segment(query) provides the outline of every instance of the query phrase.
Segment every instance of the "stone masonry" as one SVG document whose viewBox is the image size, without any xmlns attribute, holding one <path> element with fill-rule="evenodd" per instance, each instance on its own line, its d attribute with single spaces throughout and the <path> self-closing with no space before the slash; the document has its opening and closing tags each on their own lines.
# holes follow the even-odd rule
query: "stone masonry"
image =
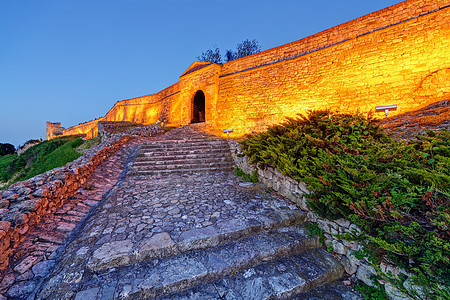
<svg viewBox="0 0 450 300">
<path fill-rule="evenodd" d="M 355 113 L 373 113 L 380 118 L 384 118 L 384 112 L 376 112 L 375 107 L 396 104 L 398 110 L 388 113 L 393 116 L 424 107 L 430 104 L 450 98 L 450 38 L 450 4 L 448 0 L 408 0 L 296 41 L 220 65 L 195 61 L 180 77 L 178 82 L 157 93 L 141 97 L 119 101 L 101 118 L 65 129 L 62 134 L 84 134 L 89 137 L 96 135 L 99 121 L 130 121 L 148 125 L 161 121 L 172 124 L 185 125 L 194 120 L 194 97 L 201 90 L 205 97 L 205 114 L 207 130 L 219 136 L 225 137 L 223 130 L 233 129 L 232 137 L 266 129 L 267 125 L 281 122 L 286 117 L 293 117 L 312 109 L 329 109 Z"/>
<path fill-rule="evenodd" d="M 372 277 L 377 273 L 366 258 L 360 260 L 355 257 L 354 253 L 363 247 L 357 242 L 341 240 L 337 235 L 341 235 L 352 232 L 359 233 L 362 231 L 357 226 L 342 218 L 334 221 L 321 218 L 311 210 L 308 206 L 304 195 L 310 193 L 305 184 L 295 180 L 282 174 L 275 168 L 269 166 L 263 169 L 257 166 L 250 164 L 248 157 L 242 155 L 240 145 L 234 141 L 229 141 L 233 158 L 236 165 L 247 173 L 257 172 L 259 180 L 268 188 L 271 188 L 282 196 L 297 204 L 302 211 L 307 214 L 307 221 L 318 224 L 316 225 L 325 232 L 325 245 L 331 248 L 337 258 L 344 267 L 347 274 L 354 275 L 360 280 L 370 286 L 374 286 Z M 391 299 L 401 300 L 410 298 L 405 296 L 393 286 L 389 283 L 381 282 L 381 284 L 385 284 L 386 291 Z M 390 265 L 383 263 L 380 266 L 382 272 L 386 273 L 391 272 L 392 275 L 397 275 L 401 273 L 406 276 L 410 276 L 406 271 L 394 265 Z M 407 285 L 410 280 L 406 280 Z"/>
</svg>

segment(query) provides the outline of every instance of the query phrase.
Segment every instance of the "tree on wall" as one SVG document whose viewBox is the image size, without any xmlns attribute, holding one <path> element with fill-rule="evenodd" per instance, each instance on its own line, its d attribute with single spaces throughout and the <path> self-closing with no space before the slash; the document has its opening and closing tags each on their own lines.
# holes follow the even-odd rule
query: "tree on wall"
<svg viewBox="0 0 450 300">
<path fill-rule="evenodd" d="M 254 39 L 252 40 L 247 39 L 237 44 L 236 51 L 228 50 L 227 49 L 226 56 L 226 60 L 227 62 L 247 56 L 257 53 L 261 52 L 261 47 L 258 42 Z"/>
<path fill-rule="evenodd" d="M 204 52 L 199 56 L 198 55 L 197 60 L 208 62 L 210 62 L 218 64 L 222 63 L 222 58 L 220 53 L 220 49 L 215 45 L 212 47 L 215 49 L 209 49 Z"/>
<path fill-rule="evenodd" d="M 237 44 L 236 50 L 227 50 L 225 54 L 225 58 L 226 62 L 227 62 L 247 56 L 257 53 L 261 51 L 261 47 L 255 39 L 251 40 L 247 39 Z M 204 52 L 199 56 L 198 55 L 197 60 L 208 62 L 216 63 L 218 64 L 222 63 L 222 57 L 220 53 L 220 49 L 214 44 L 213 49 L 209 49 Z"/>
</svg>

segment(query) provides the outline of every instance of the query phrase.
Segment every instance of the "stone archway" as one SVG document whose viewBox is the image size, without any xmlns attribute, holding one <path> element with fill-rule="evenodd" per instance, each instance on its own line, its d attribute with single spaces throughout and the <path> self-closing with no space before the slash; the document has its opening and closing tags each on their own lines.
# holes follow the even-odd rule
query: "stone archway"
<svg viewBox="0 0 450 300">
<path fill-rule="evenodd" d="M 192 109 L 192 116 L 191 123 L 200 123 L 205 122 L 205 96 L 203 92 L 204 91 L 198 90 L 195 95 L 192 104 L 193 102 Z"/>
</svg>

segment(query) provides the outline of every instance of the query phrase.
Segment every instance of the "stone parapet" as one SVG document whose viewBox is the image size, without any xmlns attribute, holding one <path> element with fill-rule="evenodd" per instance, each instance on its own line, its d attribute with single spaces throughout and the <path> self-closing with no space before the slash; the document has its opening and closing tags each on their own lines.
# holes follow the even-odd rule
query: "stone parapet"
<svg viewBox="0 0 450 300">
<path fill-rule="evenodd" d="M 39 224 L 42 218 L 49 214 L 54 214 L 58 208 L 83 185 L 98 165 L 132 138 L 128 135 L 113 138 L 105 141 L 98 146 L 94 148 L 86 150 L 84 155 L 77 159 L 61 167 L 53 169 L 30 179 L 11 185 L 8 190 L 0 192 L 0 278 L 2 278 L 4 272 L 10 264 L 10 260 L 20 243 L 25 239 L 25 235 L 32 229 Z"/>
</svg>

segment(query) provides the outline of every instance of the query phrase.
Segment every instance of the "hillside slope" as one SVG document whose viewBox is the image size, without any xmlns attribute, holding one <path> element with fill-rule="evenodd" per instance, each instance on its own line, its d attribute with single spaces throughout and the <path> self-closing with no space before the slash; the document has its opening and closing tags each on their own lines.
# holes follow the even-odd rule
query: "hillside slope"
<svg viewBox="0 0 450 300">
<path fill-rule="evenodd" d="M 47 171 L 64 165 L 68 162 L 72 161 L 84 154 L 81 148 L 87 148 L 94 141 L 83 141 L 79 136 L 65 136 L 40 143 L 28 149 L 18 157 L 17 154 L 0 157 L 0 185 L 3 189 L 15 182 L 22 181 Z"/>
</svg>

